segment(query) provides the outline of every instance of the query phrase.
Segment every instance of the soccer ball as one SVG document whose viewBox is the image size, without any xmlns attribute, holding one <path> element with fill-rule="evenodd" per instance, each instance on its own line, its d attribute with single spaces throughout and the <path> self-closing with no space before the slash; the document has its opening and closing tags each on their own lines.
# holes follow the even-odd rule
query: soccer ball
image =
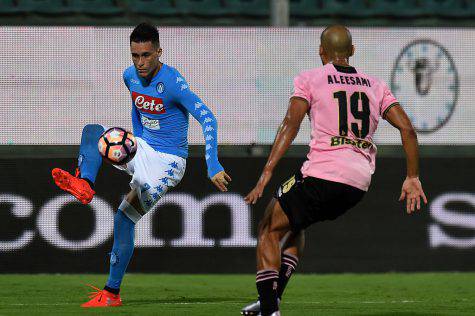
<svg viewBox="0 0 475 316">
<path fill-rule="evenodd" d="M 98 143 L 98 149 L 102 157 L 106 160 L 112 164 L 117 165 L 121 165 L 125 164 L 131 160 L 135 156 L 137 149 L 137 142 L 133 134 L 121 128 L 117 127 L 113 127 L 105 131 L 100 137 Z"/>
</svg>

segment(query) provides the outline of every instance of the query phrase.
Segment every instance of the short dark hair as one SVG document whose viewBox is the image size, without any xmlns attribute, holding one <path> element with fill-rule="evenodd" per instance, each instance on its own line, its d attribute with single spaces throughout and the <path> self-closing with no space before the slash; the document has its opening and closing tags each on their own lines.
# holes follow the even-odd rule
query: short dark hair
<svg viewBox="0 0 475 316">
<path fill-rule="evenodd" d="M 134 28 L 134 29 L 130 36 L 130 42 L 142 43 L 143 42 L 150 42 L 157 47 L 161 46 L 160 45 L 159 37 L 159 33 L 156 27 L 155 26 L 148 23 L 142 23 L 138 25 Z"/>
</svg>

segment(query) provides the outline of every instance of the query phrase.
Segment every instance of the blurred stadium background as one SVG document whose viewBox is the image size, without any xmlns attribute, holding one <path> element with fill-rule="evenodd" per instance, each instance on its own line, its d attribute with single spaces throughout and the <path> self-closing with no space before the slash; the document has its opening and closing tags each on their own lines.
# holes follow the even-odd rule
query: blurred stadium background
<svg viewBox="0 0 475 316">
<path fill-rule="evenodd" d="M 306 252 L 297 271 L 304 273 L 344 273 L 473 271 L 475 267 L 475 115 L 473 83 L 475 79 L 475 1 L 465 0 L 45 0 L 0 0 L 0 46 L 3 57 L 0 61 L 0 176 L 0 282 L 7 287 L 25 278 L 7 276 L 13 273 L 108 273 L 108 254 L 112 244 L 113 213 L 128 188 L 128 177 L 106 165 L 98 176 L 97 195 L 90 206 L 83 206 L 58 190 L 51 181 L 50 170 L 55 167 L 74 170 L 82 126 L 91 123 L 130 128 L 130 100 L 121 76 L 123 69 L 131 64 L 128 37 L 134 25 L 146 20 L 158 25 L 164 52 L 162 60 L 180 70 L 192 87 L 215 112 L 219 122 L 220 154 L 223 163 L 234 180 L 228 193 L 217 193 L 206 178 L 200 127 L 193 121 L 190 126 L 190 156 L 185 177 L 180 185 L 160 201 L 157 208 L 145 216 L 137 226 L 136 250 L 128 271 L 133 273 L 244 274 L 247 297 L 238 297 L 245 302 L 254 296 L 253 279 L 257 224 L 276 185 L 296 171 L 306 157 L 310 126 L 305 122 L 294 144 L 280 165 L 263 199 L 256 206 L 248 207 L 241 199 L 253 186 L 265 161 L 277 128 L 285 112 L 293 78 L 299 71 L 321 65 L 318 55 L 319 35 L 326 24 L 342 23 L 350 27 L 357 50 L 351 64 L 386 81 L 404 106 L 417 130 L 421 147 L 421 179 L 430 201 L 420 213 L 408 217 L 397 200 L 405 172 L 405 163 L 398 132 L 382 120 L 375 138 L 379 153 L 372 187 L 362 203 L 336 222 L 318 224 L 308 230 Z M 468 274 L 452 287 L 462 289 L 462 297 L 474 297 L 474 288 L 467 289 Z M 4 297 L 3 313 L 22 313 L 13 305 Z M 316 314 L 311 305 L 304 314 L 297 304 L 292 306 L 295 315 Z M 335 314 L 362 312 L 345 305 Z M 422 311 L 450 313 L 446 310 L 424 306 Z M 229 301 L 235 315 L 241 304 Z M 101 282 L 106 276 L 95 277 Z"/>
</svg>

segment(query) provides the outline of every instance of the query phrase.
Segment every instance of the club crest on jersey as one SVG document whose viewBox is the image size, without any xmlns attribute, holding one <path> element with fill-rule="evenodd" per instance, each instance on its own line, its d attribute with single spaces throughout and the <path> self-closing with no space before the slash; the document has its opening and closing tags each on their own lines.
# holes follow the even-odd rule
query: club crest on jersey
<svg viewBox="0 0 475 316">
<path fill-rule="evenodd" d="M 139 111 L 142 112 L 153 114 L 162 114 L 166 112 L 164 106 L 163 101 L 161 98 L 157 98 L 142 94 L 136 92 L 132 92 L 132 97 L 134 104 Z"/>
<path fill-rule="evenodd" d="M 441 128 L 447 123 L 454 111 L 457 102 L 459 90 L 459 80 L 455 64 L 448 50 L 439 43 L 429 39 L 421 39 L 410 43 L 404 47 L 395 62 L 392 72 L 390 85 L 392 91 L 404 108 L 417 131 L 424 133 L 431 133 Z"/>
<path fill-rule="evenodd" d="M 165 88 L 163 82 L 159 82 L 156 87 L 156 91 L 160 94 L 163 93 Z"/>
</svg>

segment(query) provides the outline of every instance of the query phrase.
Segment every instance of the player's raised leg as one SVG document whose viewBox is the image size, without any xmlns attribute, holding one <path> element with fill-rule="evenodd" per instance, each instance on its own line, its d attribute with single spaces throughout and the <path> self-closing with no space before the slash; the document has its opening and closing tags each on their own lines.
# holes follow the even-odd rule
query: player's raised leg
<svg viewBox="0 0 475 316">
<path fill-rule="evenodd" d="M 261 311 L 261 315 L 279 315 L 278 298 L 278 294 L 279 272 L 281 264 L 281 251 L 280 242 L 285 235 L 290 231 L 290 223 L 279 202 L 273 197 L 267 208 L 264 216 L 259 225 L 259 235 L 257 249 L 257 263 L 256 286 L 258 291 Z"/>
<path fill-rule="evenodd" d="M 101 125 L 93 124 L 88 124 L 83 128 L 79 153 L 78 160 L 78 166 L 74 176 L 68 172 L 59 168 L 52 169 L 52 176 L 57 186 L 63 190 L 73 195 L 83 204 L 88 204 L 92 199 L 95 193 L 93 188 L 96 177 L 102 163 L 102 158 L 97 148 L 97 143 L 100 136 L 104 131 L 104 129 Z"/>
<path fill-rule="evenodd" d="M 108 279 L 103 290 L 95 288 L 97 290 L 93 295 L 91 300 L 81 305 L 83 307 L 112 307 L 121 306 L 122 302 L 120 296 L 120 286 L 133 253 L 134 247 L 135 222 L 130 219 L 130 214 L 142 214 L 144 213 L 140 204 L 138 196 L 135 190 L 132 190 L 123 201 L 120 206 L 114 217 L 114 240 L 112 250 L 110 254 L 110 270 Z"/>
</svg>

